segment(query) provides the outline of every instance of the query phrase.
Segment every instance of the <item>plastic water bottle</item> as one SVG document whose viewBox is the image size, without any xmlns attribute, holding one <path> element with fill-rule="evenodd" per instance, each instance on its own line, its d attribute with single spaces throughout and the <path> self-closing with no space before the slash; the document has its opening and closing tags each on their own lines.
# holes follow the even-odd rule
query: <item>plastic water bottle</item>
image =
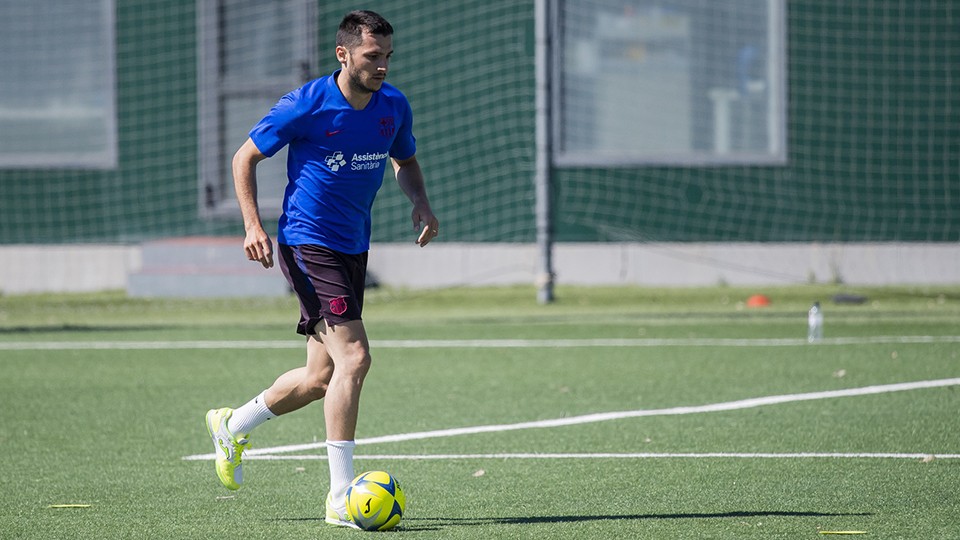
<svg viewBox="0 0 960 540">
<path fill-rule="evenodd" d="M 821 341 L 823 337 L 823 316 L 819 302 L 815 302 L 808 312 L 808 334 L 807 339 L 809 343 L 813 343 Z"/>
</svg>

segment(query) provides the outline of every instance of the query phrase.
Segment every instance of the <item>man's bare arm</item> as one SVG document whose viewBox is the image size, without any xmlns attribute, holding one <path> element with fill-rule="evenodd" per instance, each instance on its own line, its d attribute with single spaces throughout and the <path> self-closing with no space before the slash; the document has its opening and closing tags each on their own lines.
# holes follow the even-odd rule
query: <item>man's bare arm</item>
<svg viewBox="0 0 960 540">
<path fill-rule="evenodd" d="M 415 156 L 402 160 L 393 160 L 393 165 L 397 181 L 401 189 L 414 205 L 411 216 L 415 230 L 421 230 L 415 243 L 423 247 L 439 234 L 439 222 L 433 213 L 427 196 L 423 174 Z"/>
<path fill-rule="evenodd" d="M 259 150 L 249 137 L 233 157 L 232 166 L 236 195 L 243 218 L 246 234 L 244 242 L 244 250 L 248 259 L 260 262 L 265 269 L 273 266 L 273 248 L 271 239 L 264 229 L 261 220 L 257 198 L 257 188 L 256 167 L 259 162 L 267 158 Z"/>
</svg>

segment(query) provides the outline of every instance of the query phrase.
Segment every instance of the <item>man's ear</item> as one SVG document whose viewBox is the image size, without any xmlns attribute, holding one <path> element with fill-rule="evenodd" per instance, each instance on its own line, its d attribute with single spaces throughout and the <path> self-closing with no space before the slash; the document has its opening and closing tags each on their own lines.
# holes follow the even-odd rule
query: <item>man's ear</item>
<svg viewBox="0 0 960 540">
<path fill-rule="evenodd" d="M 345 47 L 340 46 L 336 46 L 336 56 L 338 60 L 341 64 L 346 64 L 348 53 Z"/>
</svg>

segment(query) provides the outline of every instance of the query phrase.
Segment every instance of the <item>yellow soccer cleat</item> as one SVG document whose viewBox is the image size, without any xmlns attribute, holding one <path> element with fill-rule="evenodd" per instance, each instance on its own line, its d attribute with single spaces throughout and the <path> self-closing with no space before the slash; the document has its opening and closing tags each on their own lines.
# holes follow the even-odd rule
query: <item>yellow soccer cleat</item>
<svg viewBox="0 0 960 540">
<path fill-rule="evenodd" d="M 332 503 L 332 497 L 329 492 L 326 501 L 326 515 L 325 520 L 327 524 L 355 529 L 359 529 L 361 528 L 347 516 L 346 508 L 345 507 L 341 510 L 335 509 Z"/>
<path fill-rule="evenodd" d="M 210 409 L 206 414 L 206 426 L 214 444 L 216 456 L 215 464 L 217 475 L 223 485 L 229 490 L 238 490 L 243 483 L 242 466 L 242 452 L 250 445 L 244 435 L 237 439 L 227 428 L 227 423 L 234 410 L 229 408 Z"/>
</svg>

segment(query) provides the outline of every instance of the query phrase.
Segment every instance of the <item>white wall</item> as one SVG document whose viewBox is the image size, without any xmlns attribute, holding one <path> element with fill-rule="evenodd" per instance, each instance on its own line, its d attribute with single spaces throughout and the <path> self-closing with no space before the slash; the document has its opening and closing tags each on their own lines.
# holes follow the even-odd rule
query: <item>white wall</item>
<svg viewBox="0 0 960 540">
<path fill-rule="evenodd" d="M 691 286 L 826 283 L 840 282 L 853 285 L 960 284 L 960 244 L 715 244 L 630 243 L 626 244 L 558 244 L 553 252 L 556 282 L 562 284 L 593 285 Z M 372 248 L 370 256 L 370 271 L 383 283 L 413 287 L 439 287 L 462 285 L 533 283 L 537 267 L 536 246 L 511 244 L 443 244 L 425 247 L 391 244 Z"/>
<path fill-rule="evenodd" d="M 668 244 L 646 243 L 642 244 L 558 244 L 553 254 L 557 284 L 670 286 L 763 285 L 841 282 L 852 285 L 960 284 L 960 244 Z M 438 243 L 422 248 L 412 244 L 382 244 L 372 246 L 369 271 L 383 285 L 417 288 L 430 288 L 534 283 L 537 265 L 537 248 L 529 244 L 476 244 Z M 143 269 L 143 246 L 90 245 L 47 245 L 43 246 L 0 246 L 0 292 L 7 294 L 42 292 L 77 292 L 127 288 L 129 275 Z M 284 289 L 274 287 L 267 295 Z"/>
<path fill-rule="evenodd" d="M 128 274 L 140 267 L 140 248 L 136 246 L 102 245 L 17 245 L 13 246 L 0 246 L 0 294 L 11 294 L 50 292 L 84 292 L 126 288 Z"/>
</svg>

